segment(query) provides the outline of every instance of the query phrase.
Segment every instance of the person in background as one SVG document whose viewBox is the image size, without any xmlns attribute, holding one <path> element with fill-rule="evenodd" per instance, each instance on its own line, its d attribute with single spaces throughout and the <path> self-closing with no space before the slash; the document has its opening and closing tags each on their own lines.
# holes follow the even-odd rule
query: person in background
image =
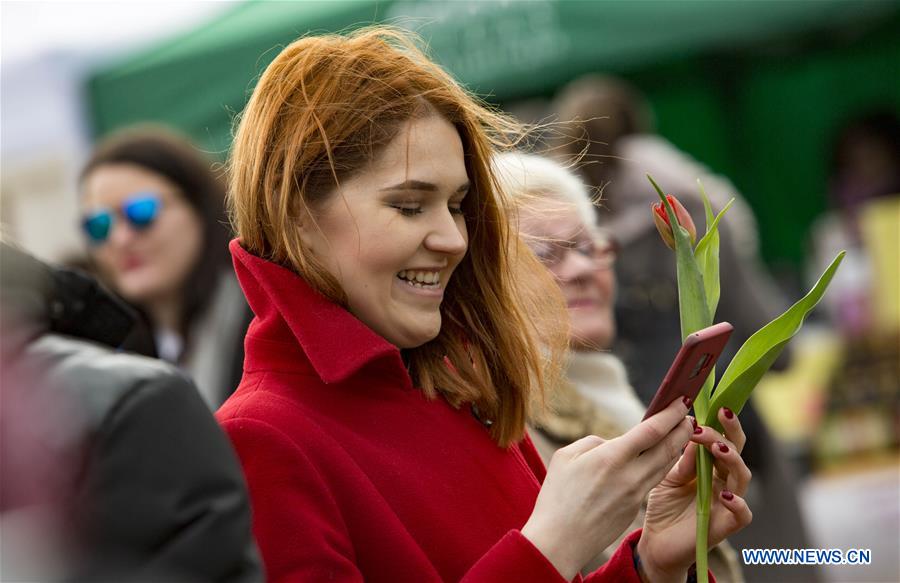
<svg viewBox="0 0 900 583">
<path fill-rule="evenodd" d="M 263 580 L 258 555 L 251 533 L 247 491 L 235 454 L 190 380 L 173 366 L 158 360 L 115 352 L 134 322 L 133 311 L 83 273 L 50 267 L 8 244 L 0 242 L 0 450 L 0 516 L 2 555 L 0 578 L 4 581 L 140 581 L 249 583 Z"/>
<path fill-rule="evenodd" d="M 209 406 L 215 410 L 238 385 L 243 357 L 243 338 L 251 315 L 235 278 L 226 248 L 230 233 L 224 211 L 224 184 L 211 169 L 211 163 L 185 138 L 163 127 L 139 126 L 120 131 L 101 141 L 84 167 L 80 180 L 82 225 L 97 271 L 113 290 L 142 312 L 148 324 L 149 335 L 134 334 L 126 344 L 127 348 L 177 364 L 192 376 Z"/>
<path fill-rule="evenodd" d="M 495 154 L 493 163 L 502 190 L 521 204 L 516 216 L 521 236 L 554 277 L 566 300 L 570 324 L 570 353 L 562 383 L 549 394 L 549 407 L 531 422 L 530 434 L 543 460 L 548 463 L 557 450 L 588 435 L 611 439 L 622 435 L 640 422 L 646 409 L 629 382 L 623 364 L 608 348 L 612 345 L 616 330 L 613 308 L 616 290 L 614 265 L 619 247 L 607 232 L 597 227 L 597 216 L 587 188 L 574 172 L 547 157 L 517 152 Z M 710 568 L 719 582 L 743 582 L 743 578 L 736 554 L 726 541 L 710 552 Z M 609 559 L 618 541 L 594 560 L 591 567 Z M 641 527 L 643 512 L 635 519 L 635 528 Z"/>
<path fill-rule="evenodd" d="M 811 228 L 811 250 L 807 276 L 813 281 L 839 251 L 846 250 L 847 254 L 823 301 L 831 320 L 845 337 L 853 339 L 866 335 L 874 326 L 873 318 L 877 317 L 870 304 L 873 283 L 876 279 L 861 228 L 860 216 L 868 205 L 874 201 L 900 196 L 900 116 L 888 109 L 877 109 L 851 118 L 840 127 L 833 141 L 829 170 L 828 191 L 829 210 L 818 218 Z"/>
<path fill-rule="evenodd" d="M 648 404 L 682 343 L 674 255 L 660 240 L 651 216 L 650 205 L 660 199 L 645 175 L 650 174 L 667 193 L 676 195 L 700 226 L 705 215 L 696 179 L 700 179 L 716 213 L 734 196 L 735 202 L 719 225 L 721 297 L 715 320 L 731 322 L 734 333 L 720 360 L 719 375 L 746 339 L 785 310 L 787 303 L 759 259 L 757 230 L 751 209 L 728 180 L 713 173 L 653 131 L 649 105 L 635 88 L 615 78 L 591 75 L 573 82 L 562 90 L 554 103 L 561 123 L 568 124 L 554 143 L 554 154 L 571 161 L 583 156 L 580 171 L 589 187 L 603 190 L 597 221 L 621 244 L 616 269 L 619 291 L 615 309 L 617 339 L 612 349 L 624 362 L 633 386 L 644 402 Z M 749 495 L 759 504 L 752 524 L 729 540 L 739 548 L 805 548 L 810 547 L 797 502 L 794 473 L 751 402 L 741 411 L 748 442 L 746 460 L 756 479 Z M 743 568 L 748 581 L 816 581 L 815 566 L 754 565 Z M 784 353 L 775 368 L 783 368 L 789 357 Z"/>
<path fill-rule="evenodd" d="M 308 36 L 285 47 L 262 74 L 238 126 L 232 151 L 229 204 L 239 238 L 231 242 L 238 277 L 256 316 L 248 329 L 245 371 L 240 386 L 217 413 L 244 465 L 253 504 L 254 527 L 271 581 L 513 581 L 559 583 L 572 580 L 585 564 L 629 527 L 646 493 L 654 491 L 644 528 L 630 533 L 605 565 L 587 578 L 591 582 L 685 581 L 695 555 L 692 481 L 697 447 L 710 448 L 723 471 L 714 496 L 710 543 L 714 545 L 752 519 L 741 498 L 750 477 L 739 455 L 744 439 L 739 420 L 721 415 L 725 436 L 708 429 L 696 435 L 681 399 L 614 440 L 590 436 L 558 451 L 546 471 L 525 430 L 531 406 L 558 375 L 567 344 L 565 308 L 557 284 L 511 228 L 506 197 L 499 191 L 490 165 L 493 148 L 512 145 L 508 134 L 522 129 L 507 118 L 482 106 L 418 49 L 407 33 L 375 26 L 346 35 Z"/>
<path fill-rule="evenodd" d="M 616 292 L 614 266 L 619 247 L 607 232 L 597 228 L 593 205 L 587 189 L 577 176 L 555 161 L 536 155 L 508 151 L 494 156 L 494 165 L 502 190 L 522 205 L 516 219 L 523 237 L 535 254 L 553 275 L 566 301 L 570 319 L 569 344 L 572 351 L 567 362 L 566 375 L 581 395 L 591 401 L 610 418 L 610 424 L 620 433 L 638 424 L 644 415 L 645 407 L 628 382 L 625 370 L 618 358 L 608 351 L 615 337 L 616 329 L 613 308 Z"/>
<path fill-rule="evenodd" d="M 834 141 L 831 157 L 828 191 L 830 206 L 845 214 L 846 228 L 854 234 L 854 240 L 859 241 L 858 227 L 855 223 L 860 208 L 871 200 L 897 195 L 900 191 L 900 118 L 895 110 L 887 108 L 872 110 L 848 120 L 840 129 Z"/>
<path fill-rule="evenodd" d="M 659 202 L 657 193 L 646 177 L 649 173 L 667 193 L 676 195 L 700 226 L 704 224 L 705 214 L 697 182 L 700 178 L 716 213 L 732 198 L 736 200 L 720 224 L 721 298 L 716 319 L 730 322 L 736 330 L 722 361 L 726 363 L 743 341 L 782 312 L 788 304 L 759 259 L 758 231 L 752 211 L 728 179 L 716 175 L 653 131 L 651 111 L 643 96 L 632 86 L 614 78 L 591 75 L 576 80 L 562 90 L 553 105 L 565 129 L 558 133 L 556 153 L 564 160 L 574 160 L 584 155 L 578 170 L 590 188 L 602 189 L 602 203 L 599 207 L 598 222 L 620 242 L 622 260 L 616 264 L 620 291 L 615 310 L 619 332 L 615 352 L 624 359 L 634 384 L 643 399 L 651 398 L 668 364 L 661 361 L 647 366 L 642 360 L 648 350 L 674 354 L 680 344 L 674 260 L 666 246 L 660 244 L 649 210 L 650 204 Z"/>
</svg>

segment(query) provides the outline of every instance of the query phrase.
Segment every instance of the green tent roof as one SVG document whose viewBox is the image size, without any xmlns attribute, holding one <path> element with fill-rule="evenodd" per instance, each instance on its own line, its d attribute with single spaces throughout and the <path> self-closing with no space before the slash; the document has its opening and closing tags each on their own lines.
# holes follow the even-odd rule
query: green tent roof
<svg viewBox="0 0 900 583">
<path fill-rule="evenodd" d="M 647 93 L 656 113 L 659 132 L 715 170 L 729 175 L 747 198 L 765 229 L 762 252 L 769 261 L 801 262 L 804 252 L 806 228 L 824 207 L 829 142 L 836 128 L 850 115 L 875 106 L 900 108 L 900 34 L 900 2 L 871 0 L 604 0 L 442 1 L 311 0 L 290 2 L 249 2 L 238 4 L 212 22 L 94 74 L 89 82 L 89 101 L 97 135 L 141 120 L 168 123 L 187 132 L 209 151 L 223 158 L 230 144 L 232 118 L 243 108 L 259 75 L 283 46 L 308 33 L 345 30 L 382 21 L 418 31 L 433 57 L 466 86 L 498 103 L 551 94 L 561 85 L 585 72 L 600 71 L 624 75 Z"/>
<path fill-rule="evenodd" d="M 215 20 L 92 76 L 88 93 L 97 134 L 137 121 L 155 120 L 180 126 L 213 148 L 226 148 L 230 116 L 242 108 L 257 77 L 282 47 L 304 34 L 348 29 L 377 22 L 386 22 L 415 30 L 427 41 L 431 54 L 470 89 L 499 101 L 547 92 L 581 73 L 596 70 L 627 71 L 650 63 L 680 58 L 701 51 L 721 50 L 734 51 L 791 34 L 882 15 L 896 8 L 898 3 L 854 0 L 782 1 L 714 0 L 646 1 L 447 1 L 310 0 L 289 2 L 245 2 Z"/>
</svg>

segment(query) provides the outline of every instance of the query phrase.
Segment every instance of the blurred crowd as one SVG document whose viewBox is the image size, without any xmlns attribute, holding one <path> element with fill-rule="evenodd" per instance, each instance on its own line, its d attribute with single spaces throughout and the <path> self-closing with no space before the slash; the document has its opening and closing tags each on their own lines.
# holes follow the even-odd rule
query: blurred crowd
<svg viewBox="0 0 900 583">
<path fill-rule="evenodd" d="M 256 581 L 264 574 L 242 464 L 213 415 L 237 388 L 245 371 L 245 339 L 254 317 L 237 278 L 227 246 L 235 234 L 225 210 L 228 170 L 210 160 L 176 129 L 150 125 L 127 128 L 101 139 L 84 165 L 77 186 L 84 251 L 66 265 L 46 265 L 4 240 L 2 248 L 2 473 L 3 580 Z M 760 239 L 767 235 L 736 186 L 655 132 L 652 108 L 637 88 L 618 78 L 591 74 L 562 87 L 537 118 L 553 120 L 535 129 L 540 137 L 528 151 L 492 153 L 498 187 L 522 209 L 509 222 L 559 287 L 570 318 L 569 349 L 561 383 L 548 394 L 549 409 L 529 419 L 529 434 L 546 465 L 556 451 L 590 435 L 613 440 L 637 426 L 681 344 L 675 257 L 659 238 L 649 208 L 658 198 L 647 173 L 682 202 L 699 226 L 704 214 L 698 179 L 716 212 L 735 199 L 720 226 L 721 300 L 715 319 L 735 326 L 720 371 L 747 339 L 797 299 L 777 285 L 760 256 Z M 744 496 L 753 511 L 753 522 L 713 550 L 709 565 L 718 581 L 817 581 L 815 566 L 742 565 L 736 548 L 814 548 L 798 499 L 798 480 L 811 470 L 863 451 L 896 452 L 900 439 L 898 233 L 900 209 L 900 123 L 893 111 L 870 111 L 847 121 L 833 140 L 827 211 L 809 233 L 809 278 L 817 277 L 842 248 L 849 254 L 811 324 L 830 331 L 838 346 L 814 402 L 816 423 L 788 449 L 762 402 L 749 402 L 740 415 L 747 446 L 742 455 L 754 478 Z M 780 356 L 770 377 L 812 382 L 797 374 L 810 355 L 795 345 Z M 612 558 L 628 530 L 581 569 L 585 575 Z M 254 180 L 274 184 L 284 177 L 259 175 Z M 273 192 L 267 210 L 285 203 Z M 645 501 L 634 528 L 644 521 Z"/>
</svg>

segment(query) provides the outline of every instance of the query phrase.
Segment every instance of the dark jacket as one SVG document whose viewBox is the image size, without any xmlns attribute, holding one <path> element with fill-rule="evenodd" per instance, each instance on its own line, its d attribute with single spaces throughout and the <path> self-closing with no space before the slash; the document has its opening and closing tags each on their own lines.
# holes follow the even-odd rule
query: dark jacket
<svg viewBox="0 0 900 583">
<path fill-rule="evenodd" d="M 72 271 L 55 270 L 4 244 L 0 261 L 2 292 L 2 386 L 4 403 L 31 403 L 15 410 L 31 413 L 3 419 L 3 512 L 10 512 L 36 502 L 56 508 L 55 537 L 65 538 L 65 566 L 59 575 L 70 580 L 138 580 L 246 582 L 262 579 L 252 536 L 246 490 L 240 467 L 228 443 L 190 379 L 163 362 L 111 350 L 125 337 L 131 324 L 131 311 L 103 290 L 90 278 Z M 57 479 L 45 498 L 35 501 L 28 476 L 52 475 Z M 16 450 L 50 451 L 50 455 L 24 461 Z M 52 459 L 52 472 L 40 466 Z"/>
<path fill-rule="evenodd" d="M 531 513 L 546 471 L 529 438 L 502 449 L 468 407 L 454 408 L 443 398 L 429 399 L 413 385 L 398 349 L 339 306 L 326 299 L 293 272 L 248 253 L 235 242 L 231 242 L 238 276 L 255 316 L 248 332 L 244 378 L 236 391 L 216 414 L 235 445 L 248 478 L 253 506 L 254 527 L 271 581 L 281 583 L 306 581 L 420 583 L 438 581 L 563 583 L 563 577 L 520 532 Z M 630 549 L 641 531 L 634 531 L 590 581 L 639 582 Z"/>
</svg>

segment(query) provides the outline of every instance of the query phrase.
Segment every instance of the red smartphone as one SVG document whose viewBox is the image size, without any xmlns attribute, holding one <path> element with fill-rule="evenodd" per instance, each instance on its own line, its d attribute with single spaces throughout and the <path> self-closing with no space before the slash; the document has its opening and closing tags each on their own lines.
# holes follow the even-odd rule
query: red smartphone
<svg viewBox="0 0 900 583">
<path fill-rule="evenodd" d="M 693 401 L 699 392 L 724 348 L 733 330 L 733 326 L 726 322 L 722 322 L 688 335 L 661 384 L 647 410 L 644 420 L 657 413 L 677 399 L 686 396 Z"/>
</svg>

